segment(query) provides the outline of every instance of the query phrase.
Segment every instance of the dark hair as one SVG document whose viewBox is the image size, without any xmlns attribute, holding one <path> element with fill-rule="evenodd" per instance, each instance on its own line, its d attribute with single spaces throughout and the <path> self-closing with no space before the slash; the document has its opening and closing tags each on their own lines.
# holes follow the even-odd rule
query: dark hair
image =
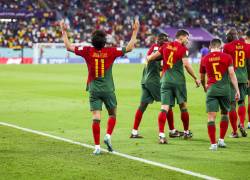
<svg viewBox="0 0 250 180">
<path fill-rule="evenodd" d="M 250 38 L 250 31 L 249 29 L 246 33 L 246 36 Z"/>
<path fill-rule="evenodd" d="M 105 46 L 106 42 L 106 34 L 105 32 L 100 30 L 97 30 L 93 32 L 92 37 L 92 44 L 95 48 L 99 50 L 103 48 Z"/>
<path fill-rule="evenodd" d="M 189 32 L 183 29 L 179 29 L 181 30 L 178 30 L 175 36 L 177 38 L 179 38 L 181 36 L 189 36 Z"/>
<path fill-rule="evenodd" d="M 220 39 L 216 38 L 215 38 L 213 39 L 212 39 L 210 43 L 210 47 L 220 47 L 222 45 L 222 41 Z"/>
<path fill-rule="evenodd" d="M 168 41 L 168 34 L 166 33 L 160 33 L 158 36 L 157 44 L 162 45 L 163 43 Z"/>
<path fill-rule="evenodd" d="M 237 28 L 232 28 L 227 32 L 226 36 L 227 42 L 231 42 L 232 41 L 238 39 L 238 33 L 236 29 Z"/>
</svg>

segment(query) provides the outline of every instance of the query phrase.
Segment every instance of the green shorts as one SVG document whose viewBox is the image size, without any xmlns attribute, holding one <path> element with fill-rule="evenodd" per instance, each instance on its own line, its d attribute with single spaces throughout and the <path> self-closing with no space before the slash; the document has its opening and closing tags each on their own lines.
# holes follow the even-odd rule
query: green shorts
<svg viewBox="0 0 250 180">
<path fill-rule="evenodd" d="M 161 101 L 162 105 L 167 105 L 174 106 L 175 104 L 175 99 L 177 100 L 177 104 L 181 104 L 185 102 L 187 102 L 187 95 L 186 84 L 178 84 L 162 83 L 161 86 Z"/>
<path fill-rule="evenodd" d="M 206 111 L 209 112 L 218 112 L 220 107 L 222 112 L 229 112 L 230 108 L 230 96 L 212 96 L 208 95 L 206 98 Z"/>
<path fill-rule="evenodd" d="M 153 101 L 157 101 L 157 102 L 161 101 L 160 90 L 160 83 L 158 86 L 153 84 L 142 84 L 141 86 L 142 88 L 141 103 L 153 103 Z"/>
<path fill-rule="evenodd" d="M 116 96 L 114 92 L 89 92 L 89 96 L 90 110 L 93 111 L 98 110 L 102 110 L 102 107 L 103 103 L 104 103 L 107 110 L 113 109 L 117 107 L 117 103 Z"/>
<path fill-rule="evenodd" d="M 244 101 L 246 96 L 248 92 L 247 85 L 246 83 L 240 83 L 238 84 L 240 93 L 240 100 L 238 101 Z M 232 84 L 231 83 L 230 94 L 230 100 L 231 102 L 235 102 L 235 90 Z"/>
</svg>

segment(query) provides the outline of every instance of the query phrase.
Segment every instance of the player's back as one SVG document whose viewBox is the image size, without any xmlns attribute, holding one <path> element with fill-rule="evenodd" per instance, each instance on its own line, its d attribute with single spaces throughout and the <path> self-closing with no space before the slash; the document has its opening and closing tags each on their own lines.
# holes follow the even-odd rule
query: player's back
<svg viewBox="0 0 250 180">
<path fill-rule="evenodd" d="M 141 83 L 142 84 L 154 84 L 159 85 L 160 81 L 160 76 L 161 62 L 159 61 L 151 61 L 144 67 L 143 72 Z M 147 57 L 148 56 L 153 53 L 159 50 L 160 46 L 157 44 L 152 44 L 147 53 Z"/>
<path fill-rule="evenodd" d="M 247 74 L 246 59 L 249 58 L 249 53 L 250 55 L 249 48 L 245 42 L 240 40 L 235 40 L 231 42 L 224 45 L 224 52 L 232 56 L 233 60 L 233 63 L 238 83 L 247 83 Z"/>
<path fill-rule="evenodd" d="M 212 95 L 213 96 L 229 96 L 230 82 L 228 72 L 228 67 L 232 65 L 233 62 L 231 56 L 225 53 L 221 52 L 212 52 L 202 58 L 201 63 L 200 72 L 202 73 L 206 73 L 207 75 L 207 85 L 208 91 L 207 89 L 208 94 Z"/>
<path fill-rule="evenodd" d="M 186 47 L 180 43 L 176 41 L 172 41 L 174 42 L 165 43 L 160 49 L 159 52 L 162 54 L 163 58 L 163 69 L 161 81 L 163 83 L 181 84 L 185 84 L 185 77 L 184 72 L 182 59 L 185 57 L 187 57 L 188 52 Z"/>
<path fill-rule="evenodd" d="M 90 46 L 86 46 L 84 47 L 76 47 L 75 52 L 78 55 L 82 56 L 85 60 L 88 67 L 88 73 L 87 90 L 95 92 L 109 92 L 114 91 L 114 84 L 112 74 L 112 66 L 116 58 L 123 55 L 125 51 L 121 48 L 111 47 L 105 47 L 100 50 L 98 50 L 95 48 Z"/>
</svg>

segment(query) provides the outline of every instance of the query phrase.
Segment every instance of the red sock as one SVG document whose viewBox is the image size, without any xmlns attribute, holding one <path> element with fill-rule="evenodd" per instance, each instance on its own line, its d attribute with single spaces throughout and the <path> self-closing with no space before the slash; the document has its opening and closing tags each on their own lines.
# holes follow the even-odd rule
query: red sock
<svg viewBox="0 0 250 180">
<path fill-rule="evenodd" d="M 171 130 L 175 129 L 174 126 L 173 112 L 172 109 L 169 109 L 168 113 L 167 114 L 167 119 L 170 131 Z"/>
<path fill-rule="evenodd" d="M 237 114 L 235 110 L 233 110 L 229 112 L 229 115 L 230 123 L 232 127 L 233 131 L 233 133 L 237 133 Z"/>
<path fill-rule="evenodd" d="M 216 131 L 215 122 L 214 121 L 210 121 L 209 123 L 208 121 L 208 127 L 207 125 L 208 129 L 208 134 L 210 139 L 210 143 L 212 144 L 216 144 Z"/>
<path fill-rule="evenodd" d="M 241 126 L 244 128 L 244 123 L 246 115 L 246 109 L 245 105 L 242 105 L 238 107 L 238 114 L 240 121 Z"/>
<path fill-rule="evenodd" d="M 93 120 L 92 126 L 92 130 L 94 139 L 95 145 L 100 145 L 100 122 L 94 121 Z"/>
<path fill-rule="evenodd" d="M 189 112 L 188 114 L 187 110 L 182 111 L 184 110 L 182 110 L 181 115 L 181 119 L 183 123 L 183 126 L 185 131 L 189 130 Z"/>
<path fill-rule="evenodd" d="M 134 125 L 133 129 L 138 130 L 138 128 L 140 124 L 142 118 L 143 112 L 139 109 L 137 109 L 134 120 Z"/>
<path fill-rule="evenodd" d="M 220 128 L 220 139 L 224 139 L 225 136 L 228 128 L 228 116 L 225 116 L 225 115 L 221 117 Z"/>
<path fill-rule="evenodd" d="M 110 135 L 112 135 L 113 130 L 116 123 L 116 118 L 112 116 L 110 116 L 108 120 L 107 129 L 106 133 Z"/>
<path fill-rule="evenodd" d="M 158 116 L 158 123 L 159 131 L 160 133 L 164 133 L 164 129 L 167 117 L 167 112 L 165 110 L 161 110 L 161 111 Z"/>
<path fill-rule="evenodd" d="M 250 122 L 250 104 L 248 104 L 248 122 Z"/>
</svg>

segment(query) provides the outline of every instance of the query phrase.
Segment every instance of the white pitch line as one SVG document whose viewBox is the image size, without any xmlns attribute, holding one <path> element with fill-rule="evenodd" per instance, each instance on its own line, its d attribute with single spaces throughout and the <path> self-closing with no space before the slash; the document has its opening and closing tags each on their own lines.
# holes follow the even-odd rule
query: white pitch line
<svg viewBox="0 0 250 180">
<path fill-rule="evenodd" d="M 115 152 L 115 151 L 110 154 L 112 154 L 123 157 L 128 159 L 137 161 L 142 162 L 147 164 L 156 166 L 167 169 L 171 170 L 185 174 L 197 177 L 208 180 L 220 180 L 217 178 L 213 177 L 190 171 L 172 166 L 167 165 L 162 163 L 160 163 L 145 159 L 129 155 L 123 153 Z M 66 142 L 73 144 L 79 145 L 84 147 L 94 149 L 94 146 L 83 143 L 82 143 L 68 139 L 52 135 L 42 132 L 35 130 L 30 129 L 21 127 L 19 126 L 3 122 L 0 122 L 0 125 L 6 126 L 21 130 L 23 131 L 32 133 L 47 137 Z M 107 152 L 109 152 L 105 149 L 102 149 L 102 151 Z"/>
</svg>

